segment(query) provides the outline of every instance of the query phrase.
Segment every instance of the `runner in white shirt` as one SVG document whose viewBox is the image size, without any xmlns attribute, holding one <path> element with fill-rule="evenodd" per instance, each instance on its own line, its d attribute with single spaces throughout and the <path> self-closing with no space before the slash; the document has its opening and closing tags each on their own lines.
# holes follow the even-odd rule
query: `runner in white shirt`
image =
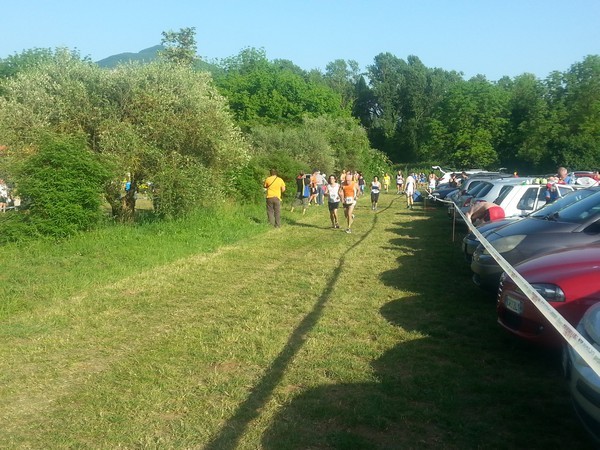
<svg viewBox="0 0 600 450">
<path fill-rule="evenodd" d="M 407 207 L 408 209 L 412 209 L 413 205 L 413 196 L 415 192 L 416 182 L 415 178 L 411 175 L 410 175 L 406 178 L 405 183 L 405 192 L 407 199 Z"/>
<path fill-rule="evenodd" d="M 340 228 L 338 220 L 338 216 L 337 211 L 339 206 L 340 200 L 340 185 L 336 181 L 336 177 L 333 175 L 329 175 L 329 182 L 326 187 L 326 191 L 325 193 L 328 197 L 328 206 L 332 228 Z"/>
</svg>

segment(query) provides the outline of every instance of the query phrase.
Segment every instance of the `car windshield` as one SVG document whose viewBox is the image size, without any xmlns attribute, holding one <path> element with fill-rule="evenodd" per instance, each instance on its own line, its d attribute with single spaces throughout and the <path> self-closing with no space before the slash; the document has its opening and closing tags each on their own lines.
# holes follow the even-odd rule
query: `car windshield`
<svg viewBox="0 0 600 450">
<path fill-rule="evenodd" d="M 600 192 L 596 191 L 594 194 L 580 200 L 546 217 L 548 220 L 557 220 L 562 222 L 579 223 L 586 221 L 589 218 L 600 215 Z"/>
<path fill-rule="evenodd" d="M 570 193 L 552 203 L 546 205 L 540 209 L 530 214 L 529 217 L 532 217 L 540 219 L 546 219 L 555 218 L 555 213 L 595 193 L 600 193 L 600 191 L 591 189 L 581 189 Z"/>
</svg>

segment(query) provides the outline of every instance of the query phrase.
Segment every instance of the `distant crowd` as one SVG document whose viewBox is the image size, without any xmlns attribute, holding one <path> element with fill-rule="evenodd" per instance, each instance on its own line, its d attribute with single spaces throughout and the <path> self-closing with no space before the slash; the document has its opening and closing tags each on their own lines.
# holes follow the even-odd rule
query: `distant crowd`
<svg viewBox="0 0 600 450">
<path fill-rule="evenodd" d="M 368 183 L 361 171 L 343 170 L 339 176 L 326 174 L 315 168 L 311 173 L 299 172 L 295 179 L 296 187 L 296 193 L 291 208 L 291 213 L 297 208 L 302 208 L 302 214 L 306 213 L 307 208 L 311 206 L 321 206 L 327 203 L 331 228 L 340 229 L 342 220 L 338 213 L 339 208 L 343 208 L 343 225 L 346 233 L 352 233 L 352 226 L 355 216 L 354 211 L 358 198 L 364 195 L 368 186 L 370 195 L 371 209 L 377 212 L 380 193 L 389 193 L 392 178 L 388 173 L 384 174 L 381 180 L 376 176 Z M 270 223 L 278 229 L 281 225 L 280 215 L 282 195 L 286 188 L 284 182 L 273 169 L 270 175 L 264 182 L 266 193 L 267 215 Z M 396 194 L 406 195 L 407 202 L 406 207 L 412 210 L 414 203 L 414 197 L 418 192 L 417 188 L 421 185 L 426 186 L 427 178 L 423 173 L 418 174 L 412 173 L 405 178 L 401 170 L 395 176 Z"/>
</svg>

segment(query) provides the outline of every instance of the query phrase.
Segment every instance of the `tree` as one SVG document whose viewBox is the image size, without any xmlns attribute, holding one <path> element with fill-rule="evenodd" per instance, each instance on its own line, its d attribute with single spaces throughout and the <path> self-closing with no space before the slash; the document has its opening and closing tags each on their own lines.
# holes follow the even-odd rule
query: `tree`
<svg viewBox="0 0 600 450">
<path fill-rule="evenodd" d="M 31 234 L 64 237 L 97 226 L 102 217 L 100 208 L 103 188 L 110 175 L 105 166 L 100 163 L 98 155 L 91 152 L 87 147 L 85 137 L 67 137 L 48 134 L 40 137 L 38 151 L 28 156 L 13 170 L 16 193 L 22 198 L 22 208 L 26 212 L 13 220 L 21 223 Z"/>
<path fill-rule="evenodd" d="M 460 74 L 439 69 L 428 69 L 415 55 L 410 55 L 406 61 L 387 53 L 375 56 L 375 63 L 368 68 L 372 91 L 373 101 L 365 101 L 368 97 L 366 91 L 357 103 L 369 110 L 355 110 L 354 115 L 361 118 L 363 123 L 368 116 L 372 119 L 368 128 L 371 141 L 374 146 L 383 150 L 391 157 L 397 160 L 409 161 L 422 157 L 424 151 L 423 147 L 427 147 L 428 129 L 432 115 L 452 85 L 462 81 Z"/>
<path fill-rule="evenodd" d="M 462 167 L 490 167 L 497 164 L 499 160 L 496 148 L 503 138 L 506 130 L 508 107 L 508 95 L 504 90 L 490 83 L 482 76 L 477 76 L 468 81 L 459 83 L 452 86 L 437 110 L 434 120 L 430 121 L 429 128 L 430 142 L 441 148 L 441 153 L 444 162 L 455 164 Z"/>
<path fill-rule="evenodd" d="M 16 76 L 20 72 L 24 71 L 40 63 L 50 60 L 54 57 L 54 53 L 51 49 L 33 48 L 0 60 L 0 78 L 7 78 Z"/>
<path fill-rule="evenodd" d="M 598 151 L 600 147 L 600 56 L 596 55 L 587 56 L 582 62 L 573 64 L 564 76 L 565 93 L 564 100 L 564 108 L 568 112 L 565 125 L 568 130 L 564 140 L 564 146 L 563 161 L 556 162 L 578 168 L 593 168 L 598 166 Z"/>
<path fill-rule="evenodd" d="M 176 64 L 181 64 L 189 66 L 193 66 L 199 59 L 197 55 L 196 31 L 195 27 L 188 27 L 186 28 L 181 28 L 178 32 L 170 31 L 163 31 L 161 43 L 165 48 L 160 53 L 166 60 Z"/>
<path fill-rule="evenodd" d="M 340 108 L 345 109 L 352 110 L 356 97 L 356 92 L 355 87 L 361 77 L 358 63 L 353 60 L 346 61 L 339 59 L 327 64 L 324 80 L 331 89 L 340 95 L 341 101 Z"/>
<path fill-rule="evenodd" d="M 507 131 L 504 141 L 498 149 L 500 158 L 503 165 L 524 168 L 540 167 L 548 158 L 548 145 L 553 127 L 547 101 L 547 91 L 542 83 L 533 74 L 524 74 L 514 78 L 514 80 L 501 80 L 498 85 L 509 94 Z"/>
<path fill-rule="evenodd" d="M 132 220 L 135 206 L 135 186 L 142 182 L 152 182 L 159 213 L 170 216 L 181 215 L 199 205 L 204 198 L 213 201 L 220 193 L 224 175 L 230 168 L 246 164 L 248 157 L 248 147 L 240 131 L 234 124 L 225 100 L 218 92 L 209 74 L 197 72 L 186 66 L 160 62 L 143 65 L 130 64 L 108 71 L 66 53 L 58 53 L 50 62 L 38 65 L 3 83 L 6 94 L 0 101 L 0 141 L 7 144 L 15 160 L 37 150 L 38 135 L 47 132 L 63 135 L 85 135 L 89 149 L 101 155 L 104 164 L 113 170 L 113 182 L 107 184 L 106 196 L 118 220 Z M 133 188 L 124 192 L 122 181 L 127 176 Z"/>
<path fill-rule="evenodd" d="M 297 67 L 282 63 L 282 61 L 269 62 L 263 49 L 248 48 L 243 50 L 237 56 L 221 61 L 222 74 L 217 77 L 216 81 L 221 91 L 228 98 L 230 106 L 239 125 L 245 130 L 249 130 L 256 126 L 277 124 L 284 125 L 299 125 L 305 115 L 316 117 L 324 114 L 339 115 L 349 114 L 340 109 L 340 97 L 324 84 L 311 81 L 305 73 L 300 74 Z"/>
</svg>

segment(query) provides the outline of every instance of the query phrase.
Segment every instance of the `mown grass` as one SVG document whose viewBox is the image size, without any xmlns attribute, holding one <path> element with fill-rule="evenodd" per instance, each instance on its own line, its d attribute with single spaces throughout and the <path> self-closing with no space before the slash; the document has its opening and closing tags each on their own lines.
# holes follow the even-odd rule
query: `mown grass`
<svg viewBox="0 0 600 450">
<path fill-rule="evenodd" d="M 283 229 L 274 231 L 264 225 L 264 210 L 213 212 L 185 221 L 99 231 L 57 244 L 42 243 L 0 249 L 4 261 L 11 261 L 3 275 L 2 346 L 0 350 L 0 447 L 12 448 L 462 448 L 546 448 L 552 445 L 583 449 L 590 444 L 571 411 L 556 355 L 523 345 L 505 335 L 495 324 L 494 299 L 472 285 L 457 242 L 451 243 L 450 225 L 442 210 L 405 210 L 402 198 L 384 194 L 377 214 L 361 198 L 352 235 L 329 229 L 326 207 L 311 207 L 306 215 L 285 213 Z"/>
</svg>

